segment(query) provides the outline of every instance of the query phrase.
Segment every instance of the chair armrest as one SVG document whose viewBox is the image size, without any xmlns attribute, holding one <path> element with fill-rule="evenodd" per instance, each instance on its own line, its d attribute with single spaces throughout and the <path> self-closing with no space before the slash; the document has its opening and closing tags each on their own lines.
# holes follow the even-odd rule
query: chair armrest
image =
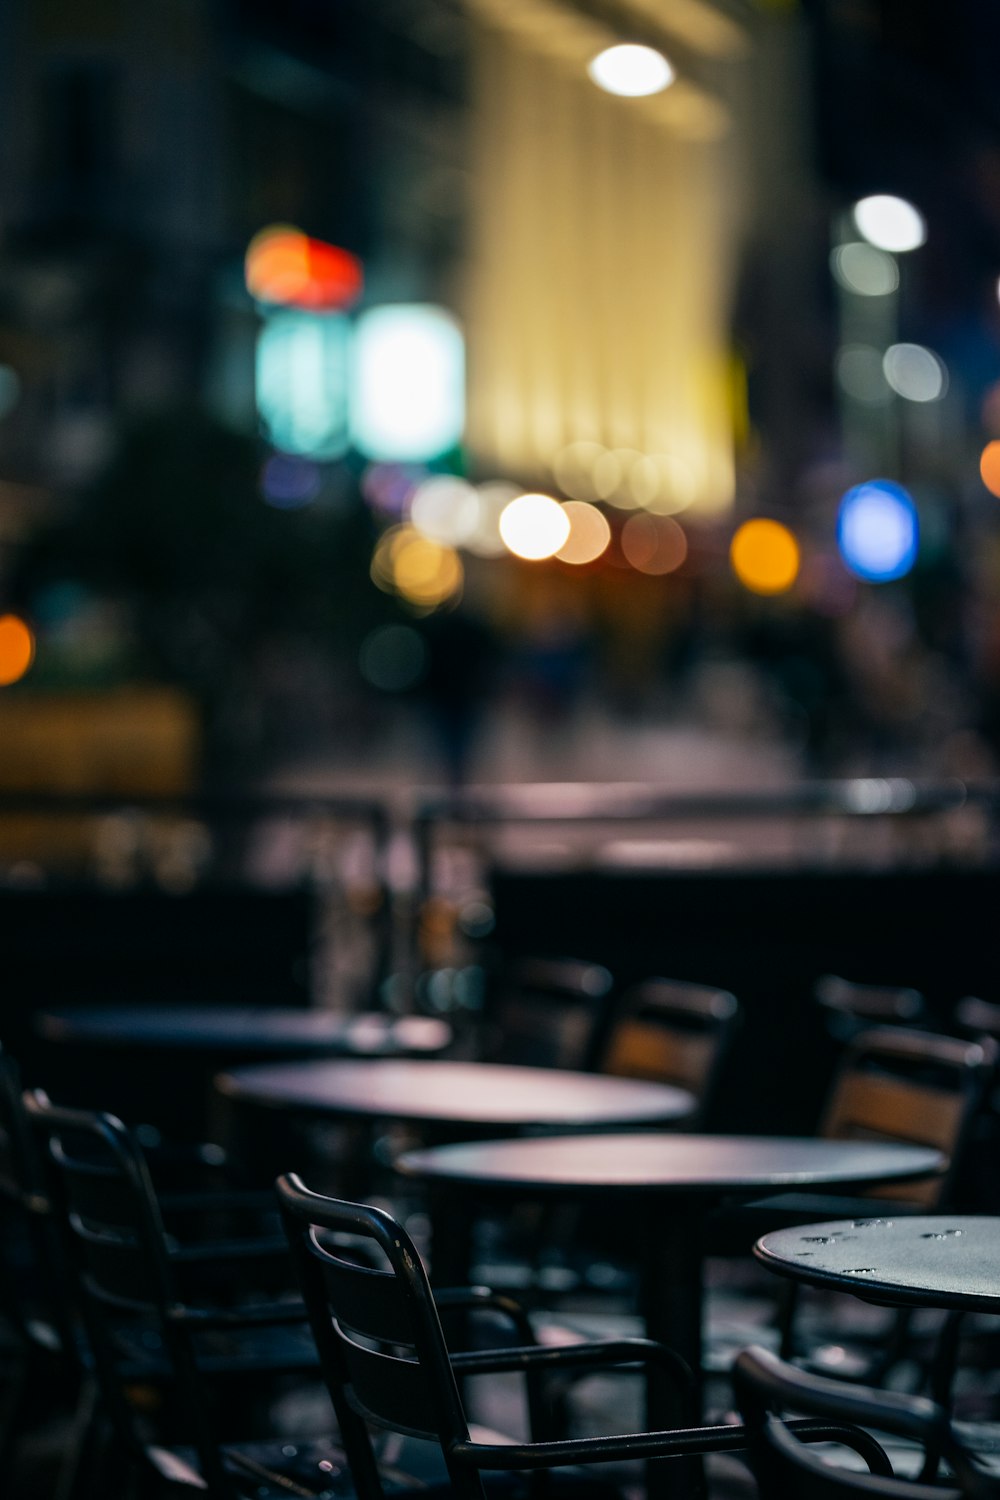
<svg viewBox="0 0 1000 1500">
<path fill-rule="evenodd" d="M 640 1364 L 656 1364 L 686 1386 L 693 1386 L 693 1377 L 687 1363 L 670 1348 L 651 1340 L 627 1338 L 558 1346 L 532 1346 L 497 1350 L 462 1352 L 450 1356 L 457 1373 L 466 1374 L 507 1372 L 532 1369 L 587 1368 L 609 1368 Z"/>
<path fill-rule="evenodd" d="M 449 1446 L 448 1453 L 453 1460 L 474 1469 L 531 1471 L 570 1465 L 626 1460 L 695 1457 L 711 1453 L 742 1452 L 750 1446 L 751 1439 L 745 1424 L 733 1424 L 533 1443 L 501 1445 L 459 1442 Z M 855 1449 L 863 1458 L 880 1446 L 865 1432 L 846 1424 L 813 1419 L 796 1419 L 785 1424 L 805 1442 L 838 1442 Z"/>
</svg>

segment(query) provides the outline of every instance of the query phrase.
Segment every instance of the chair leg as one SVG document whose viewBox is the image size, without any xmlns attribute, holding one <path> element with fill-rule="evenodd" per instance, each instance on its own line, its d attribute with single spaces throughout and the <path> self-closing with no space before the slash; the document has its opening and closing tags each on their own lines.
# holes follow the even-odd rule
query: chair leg
<svg viewBox="0 0 1000 1500">
<path fill-rule="evenodd" d="M 20 1425 L 19 1420 L 28 1384 L 28 1370 L 26 1361 L 17 1366 L 6 1386 L 6 1391 L 0 1406 L 0 1472 L 9 1473 Z"/>
<path fill-rule="evenodd" d="M 71 1433 L 60 1468 L 53 1500 L 86 1500 L 93 1488 L 92 1483 L 99 1453 L 101 1417 L 96 1382 L 88 1378 L 82 1383 L 72 1420 Z"/>
</svg>

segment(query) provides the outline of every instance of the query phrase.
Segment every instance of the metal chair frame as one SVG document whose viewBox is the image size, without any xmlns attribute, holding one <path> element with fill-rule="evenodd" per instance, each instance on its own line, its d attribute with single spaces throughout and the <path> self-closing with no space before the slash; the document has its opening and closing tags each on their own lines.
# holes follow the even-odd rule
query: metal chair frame
<svg viewBox="0 0 1000 1500">
<path fill-rule="evenodd" d="M 669 1348 L 648 1340 L 627 1338 L 557 1347 L 535 1345 L 451 1353 L 446 1345 L 436 1302 L 417 1251 L 403 1227 L 387 1213 L 375 1207 L 329 1198 L 311 1191 L 293 1174 L 278 1179 L 277 1191 L 327 1385 L 359 1500 L 385 1500 L 369 1431 L 369 1424 L 439 1443 L 454 1493 L 461 1500 L 484 1500 L 483 1471 L 538 1473 L 549 1469 L 622 1460 L 692 1459 L 713 1452 L 741 1452 L 747 1439 L 741 1426 L 690 1426 L 678 1429 L 558 1440 L 540 1438 L 534 1420 L 527 1442 L 489 1443 L 473 1440 L 459 1385 L 467 1376 L 516 1372 L 544 1377 L 551 1372 L 640 1367 L 665 1375 L 679 1385 L 688 1411 L 694 1417 L 694 1388 L 689 1369 Z M 356 1237 L 380 1251 L 386 1270 L 358 1264 L 341 1245 L 344 1236 Z M 827 1440 L 841 1428 L 809 1420 L 796 1428 L 803 1440 Z"/>
<path fill-rule="evenodd" d="M 734 1369 L 734 1388 L 748 1433 L 750 1461 L 760 1488 L 761 1500 L 841 1500 L 850 1495 L 880 1500 L 996 1500 L 1000 1493 L 1000 1475 L 984 1471 L 956 1434 L 944 1408 L 929 1399 L 840 1382 L 805 1371 L 756 1346 L 739 1354 Z M 865 1431 L 869 1428 L 916 1442 L 926 1455 L 921 1478 L 912 1480 L 897 1476 L 883 1447 L 868 1433 L 868 1444 L 853 1445 L 866 1461 L 870 1472 L 862 1473 L 831 1465 L 805 1448 L 795 1433 L 795 1424 L 785 1414 L 791 1410 Z M 942 1456 L 955 1476 L 954 1485 L 930 1483 Z"/>
<path fill-rule="evenodd" d="M 710 1126 L 724 1067 L 738 1032 L 741 1016 L 739 1003 L 729 991 L 705 985 L 656 977 L 627 988 L 615 1004 L 604 1036 L 600 1040 L 599 1070 L 613 1075 L 643 1078 L 676 1085 L 693 1093 L 698 1101 L 697 1114 L 688 1124 L 700 1128 Z"/>
<path fill-rule="evenodd" d="M 182 1432 L 181 1441 L 194 1448 L 202 1482 L 210 1494 L 229 1500 L 241 1493 L 225 1463 L 243 1467 L 239 1451 L 221 1443 L 210 1416 L 212 1387 L 216 1379 L 316 1369 L 313 1351 L 306 1345 L 254 1362 L 252 1346 L 229 1353 L 203 1350 L 203 1335 L 223 1331 L 242 1332 L 304 1324 L 305 1314 L 300 1302 L 273 1301 L 226 1307 L 195 1300 L 190 1291 L 218 1273 L 235 1278 L 238 1266 L 263 1256 L 273 1260 L 275 1244 L 256 1240 L 177 1245 L 166 1231 L 147 1162 L 133 1135 L 115 1117 L 53 1106 L 42 1093 L 25 1096 L 26 1114 L 46 1153 L 48 1183 L 98 1385 L 102 1418 L 108 1421 L 122 1451 L 150 1478 L 197 1485 L 198 1479 L 164 1447 L 149 1443 L 125 1390 L 136 1381 L 168 1392 Z M 130 1327 L 153 1330 L 162 1348 L 144 1351 L 144 1340 L 127 1337 Z"/>
</svg>

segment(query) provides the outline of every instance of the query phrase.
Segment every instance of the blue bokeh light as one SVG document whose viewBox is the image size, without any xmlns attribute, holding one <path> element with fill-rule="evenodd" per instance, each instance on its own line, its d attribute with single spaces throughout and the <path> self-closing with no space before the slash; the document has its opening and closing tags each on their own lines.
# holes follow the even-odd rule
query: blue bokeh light
<svg viewBox="0 0 1000 1500">
<path fill-rule="evenodd" d="M 837 522 L 837 543 L 845 565 L 858 577 L 869 582 L 887 582 L 903 577 L 913 568 L 918 553 L 919 535 L 917 511 L 912 497 L 902 486 L 887 480 L 877 479 L 856 486 L 846 492 L 840 504 Z"/>
</svg>

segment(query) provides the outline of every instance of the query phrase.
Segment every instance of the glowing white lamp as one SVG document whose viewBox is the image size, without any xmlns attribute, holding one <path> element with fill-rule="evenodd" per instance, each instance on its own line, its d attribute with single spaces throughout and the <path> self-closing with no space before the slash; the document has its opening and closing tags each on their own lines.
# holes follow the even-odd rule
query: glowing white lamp
<svg viewBox="0 0 1000 1500">
<path fill-rule="evenodd" d="M 605 49 L 592 59 L 587 70 L 592 81 L 605 92 L 624 97 L 642 97 L 662 92 L 674 81 L 675 71 L 665 56 L 654 48 L 637 44 L 620 44 Z"/>
<path fill-rule="evenodd" d="M 374 308 L 360 315 L 355 330 L 350 426 L 353 443 L 365 455 L 378 461 L 421 462 L 432 460 L 455 446 L 462 438 L 465 416 L 465 367 L 463 334 L 457 321 L 444 309 L 426 304 L 400 304 Z"/>
<path fill-rule="evenodd" d="M 896 253 L 905 253 L 919 248 L 926 241 L 926 225 L 922 215 L 914 206 L 905 200 L 892 195 L 879 194 L 866 197 L 855 204 L 853 212 L 855 224 L 865 241 L 881 250 Z"/>
</svg>

